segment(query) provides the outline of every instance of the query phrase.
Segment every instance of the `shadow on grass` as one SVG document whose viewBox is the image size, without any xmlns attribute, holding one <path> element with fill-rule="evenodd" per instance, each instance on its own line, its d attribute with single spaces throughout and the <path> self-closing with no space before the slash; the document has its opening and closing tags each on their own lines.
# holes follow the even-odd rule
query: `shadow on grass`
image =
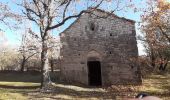
<svg viewBox="0 0 170 100">
<path fill-rule="evenodd" d="M 36 89 L 41 87 L 39 86 L 12 86 L 4 85 L 0 85 L 0 88 L 13 89 Z"/>
<path fill-rule="evenodd" d="M 58 100 L 58 99 L 62 100 L 66 100 L 70 99 L 74 100 L 85 99 L 111 99 L 115 100 L 116 96 L 115 96 L 114 92 L 106 92 L 104 89 L 100 88 L 88 88 L 72 85 L 66 85 L 60 84 L 56 84 L 54 87 L 54 91 L 52 92 L 42 93 L 38 87 L 21 87 L 9 86 L 8 85 L 7 90 L 5 86 L 4 89 L 6 89 L 8 92 L 8 94 L 14 93 L 19 94 L 25 97 L 29 100 L 46 100 L 46 99 L 53 100 Z"/>
<path fill-rule="evenodd" d="M 65 99 L 75 99 L 73 100 L 78 99 L 76 100 L 81 99 L 111 99 L 115 100 L 116 97 L 114 93 L 104 91 L 104 90 L 102 91 L 101 87 L 100 89 L 92 88 L 87 88 L 75 86 L 72 87 L 74 88 L 69 88 L 73 86 L 71 85 L 67 86 L 63 85 L 62 86 L 58 85 L 60 86 L 55 86 L 55 91 L 51 93 L 47 93 L 35 92 L 24 94 L 22 94 L 30 97 L 32 97 L 28 99 L 32 99 L 34 98 L 35 100 L 40 99 L 47 99 L 47 98 L 51 100 L 52 99 L 56 99 L 56 100 L 60 99 L 64 100 Z"/>
</svg>

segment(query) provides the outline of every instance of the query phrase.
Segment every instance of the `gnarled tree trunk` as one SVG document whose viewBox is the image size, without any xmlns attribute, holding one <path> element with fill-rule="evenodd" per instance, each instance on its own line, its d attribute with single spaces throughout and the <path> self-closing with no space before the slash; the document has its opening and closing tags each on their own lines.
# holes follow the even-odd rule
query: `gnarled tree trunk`
<svg viewBox="0 0 170 100">
<path fill-rule="evenodd" d="M 50 74 L 49 67 L 48 52 L 48 43 L 47 39 L 43 39 L 42 44 L 41 60 L 42 65 L 41 66 L 42 79 L 41 80 L 41 89 L 46 90 L 48 90 L 50 85 L 51 85 L 52 81 L 51 83 Z"/>
</svg>

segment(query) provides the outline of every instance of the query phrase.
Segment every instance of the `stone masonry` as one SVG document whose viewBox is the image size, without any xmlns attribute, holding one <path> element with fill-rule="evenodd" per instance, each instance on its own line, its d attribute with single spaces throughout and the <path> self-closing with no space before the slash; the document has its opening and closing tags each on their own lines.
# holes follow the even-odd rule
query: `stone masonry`
<svg viewBox="0 0 170 100">
<path fill-rule="evenodd" d="M 107 86 L 113 84 L 136 84 L 141 83 L 140 70 L 138 65 L 135 60 L 138 56 L 137 44 L 136 40 L 135 21 L 124 18 L 119 17 L 113 14 L 112 14 L 105 18 L 102 16 L 107 16 L 108 13 L 102 10 L 98 9 L 94 11 L 93 10 L 93 14 L 85 13 L 76 20 L 73 24 L 60 34 L 60 39 L 62 46 L 60 51 L 61 61 L 61 76 L 62 80 L 69 82 L 73 82 L 80 83 L 88 85 L 91 85 L 90 80 L 93 76 L 89 76 L 89 74 L 93 74 L 93 71 L 90 71 L 93 66 L 100 66 L 98 70 L 102 71 L 97 74 L 102 76 L 94 76 L 100 78 L 102 86 Z M 91 66 L 88 62 L 92 62 Z"/>
</svg>

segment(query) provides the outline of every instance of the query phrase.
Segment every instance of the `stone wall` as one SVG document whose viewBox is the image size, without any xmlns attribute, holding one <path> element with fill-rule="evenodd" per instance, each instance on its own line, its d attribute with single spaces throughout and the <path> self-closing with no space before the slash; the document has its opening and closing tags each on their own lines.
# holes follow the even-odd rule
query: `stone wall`
<svg viewBox="0 0 170 100">
<path fill-rule="evenodd" d="M 95 15 L 101 15 L 99 16 L 106 14 L 104 13 L 99 11 L 95 11 L 94 14 L 84 14 L 79 18 L 67 29 L 62 33 L 60 35 L 62 46 L 60 56 L 61 54 L 61 69 L 62 79 L 67 81 L 70 82 L 76 82 L 86 84 L 88 85 L 88 69 L 87 62 L 91 60 L 96 60 L 101 62 L 102 85 L 120 84 L 135 83 L 139 83 L 140 81 L 140 74 L 139 66 L 133 61 L 131 59 L 137 58 L 138 55 L 135 28 L 135 24 L 133 21 L 125 20 L 124 18 L 120 18 L 116 16 L 110 16 L 107 18 L 99 18 Z"/>
</svg>

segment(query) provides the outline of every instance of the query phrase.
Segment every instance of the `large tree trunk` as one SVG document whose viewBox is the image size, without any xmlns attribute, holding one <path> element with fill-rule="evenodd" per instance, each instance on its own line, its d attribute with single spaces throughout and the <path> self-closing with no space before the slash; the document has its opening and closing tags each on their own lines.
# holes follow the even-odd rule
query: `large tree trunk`
<svg viewBox="0 0 170 100">
<path fill-rule="evenodd" d="M 42 42 L 42 46 L 41 59 L 41 63 L 42 63 L 41 67 L 42 65 L 41 70 L 42 77 L 41 82 L 41 87 L 42 91 L 47 91 L 51 89 L 52 83 L 50 77 L 49 65 L 48 54 L 48 43 L 47 39 L 43 39 Z"/>
<path fill-rule="evenodd" d="M 26 60 L 25 56 L 23 56 L 22 63 L 21 62 L 21 67 L 20 71 L 23 72 L 25 67 Z"/>
</svg>

